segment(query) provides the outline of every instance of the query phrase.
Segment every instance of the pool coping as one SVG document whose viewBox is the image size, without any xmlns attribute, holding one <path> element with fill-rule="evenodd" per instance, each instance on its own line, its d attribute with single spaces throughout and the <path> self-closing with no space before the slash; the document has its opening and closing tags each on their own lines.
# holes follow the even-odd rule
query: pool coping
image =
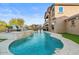
<svg viewBox="0 0 79 59">
<path fill-rule="evenodd" d="M 47 32 L 51 34 L 51 37 L 54 37 L 58 39 L 61 40 L 64 45 L 64 47 L 62 49 L 58 49 L 55 51 L 55 54 L 52 55 L 79 55 L 79 45 L 74 42 L 68 39 L 64 38 L 61 34 L 57 34 L 57 33 L 51 33 L 51 32 Z M 9 50 L 8 48 L 11 43 L 12 42 L 14 41 L 17 40 L 17 37 L 14 37 L 11 39 L 11 38 L 8 38 L 8 40 L 5 40 L 6 41 L 0 42 L 0 55 L 13 55 Z M 11 33 L 13 35 L 14 33 Z M 15 34 L 14 36 L 16 36 Z M 16 32 L 15 32 L 16 33 Z M 6 43 L 6 44 L 5 44 Z"/>
<path fill-rule="evenodd" d="M 24 37 L 19 37 L 21 38 L 17 37 L 17 34 L 21 33 L 19 32 L 12 32 L 10 33 L 6 33 L 10 35 L 7 36 L 9 36 L 8 38 L 8 39 L 2 42 L 0 42 L 0 55 L 15 55 L 9 51 L 9 45 L 14 41 L 22 38 Z M 31 32 L 29 31 L 31 30 L 27 31 L 25 32 Z M 9 38 L 10 37 L 11 37 L 13 38 Z M 5 34 L 4 32 L 3 34 Z M 6 44 L 5 45 L 5 43 L 6 43 Z"/>
<path fill-rule="evenodd" d="M 76 43 L 71 40 L 68 39 L 63 37 L 61 34 L 53 33 L 49 32 L 51 35 L 51 37 L 54 37 L 60 40 L 61 40 L 61 41 L 64 45 L 62 49 L 58 49 L 55 51 L 55 55 L 79 55 L 79 44 Z"/>
</svg>

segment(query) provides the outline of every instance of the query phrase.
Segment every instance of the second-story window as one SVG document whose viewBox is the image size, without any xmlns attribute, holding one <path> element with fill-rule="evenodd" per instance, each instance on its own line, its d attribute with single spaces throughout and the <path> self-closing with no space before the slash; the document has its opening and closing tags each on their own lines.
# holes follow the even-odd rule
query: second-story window
<svg viewBox="0 0 79 59">
<path fill-rule="evenodd" d="M 59 13 L 63 13 L 63 6 L 59 6 Z"/>
</svg>

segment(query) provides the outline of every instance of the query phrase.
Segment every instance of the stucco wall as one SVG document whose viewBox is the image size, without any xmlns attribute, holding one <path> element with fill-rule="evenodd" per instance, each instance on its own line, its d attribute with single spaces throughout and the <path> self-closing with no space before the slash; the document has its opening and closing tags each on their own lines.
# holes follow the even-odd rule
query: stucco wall
<svg viewBox="0 0 79 59">
<path fill-rule="evenodd" d="M 66 30 L 66 22 L 65 24 L 64 19 L 57 19 L 54 26 L 54 32 L 59 33 L 64 33 Z"/>
<path fill-rule="evenodd" d="M 59 13 L 59 6 L 55 6 L 55 17 L 65 16 L 69 16 L 70 17 L 71 16 L 79 13 L 79 6 L 63 6 L 63 13 Z"/>
<path fill-rule="evenodd" d="M 71 21 L 67 22 L 67 30 L 66 30 L 68 33 L 75 34 L 79 35 L 79 20 L 75 20 L 75 25 L 73 27 Z"/>
<path fill-rule="evenodd" d="M 72 26 L 71 21 L 70 21 L 66 23 L 62 22 L 64 21 L 60 19 L 58 19 L 57 18 L 56 23 L 54 27 L 54 31 L 58 33 L 62 32 L 60 33 L 65 32 L 67 32 L 72 34 L 76 34 L 79 35 L 79 20 L 75 20 L 75 26 Z M 79 13 L 79 6 L 63 6 L 64 10 L 63 8 L 63 13 L 59 13 L 59 6 L 57 4 L 55 7 L 55 17 L 58 17 L 56 18 L 63 16 L 71 17 L 69 16 L 71 16 Z"/>
</svg>

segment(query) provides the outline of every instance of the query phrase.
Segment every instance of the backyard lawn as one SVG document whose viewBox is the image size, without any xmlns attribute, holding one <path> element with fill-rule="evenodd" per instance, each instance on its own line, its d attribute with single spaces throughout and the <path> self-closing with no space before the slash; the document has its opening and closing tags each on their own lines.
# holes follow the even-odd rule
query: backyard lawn
<svg viewBox="0 0 79 59">
<path fill-rule="evenodd" d="M 67 38 L 79 44 L 79 35 L 77 35 L 66 33 L 62 33 L 63 37 Z"/>
</svg>

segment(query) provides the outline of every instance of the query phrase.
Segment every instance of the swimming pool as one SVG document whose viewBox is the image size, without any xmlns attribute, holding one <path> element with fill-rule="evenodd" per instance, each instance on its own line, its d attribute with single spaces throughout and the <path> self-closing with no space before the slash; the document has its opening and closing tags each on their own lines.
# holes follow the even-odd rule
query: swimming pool
<svg viewBox="0 0 79 59">
<path fill-rule="evenodd" d="M 50 33 L 44 32 L 39 33 L 41 32 L 34 32 L 31 36 L 25 37 L 21 39 L 15 41 L 10 44 L 9 47 L 10 52 L 16 55 L 50 55 L 55 54 L 55 51 L 57 48 L 62 49 L 63 48 L 63 44 L 60 40 L 50 36 Z"/>
</svg>

